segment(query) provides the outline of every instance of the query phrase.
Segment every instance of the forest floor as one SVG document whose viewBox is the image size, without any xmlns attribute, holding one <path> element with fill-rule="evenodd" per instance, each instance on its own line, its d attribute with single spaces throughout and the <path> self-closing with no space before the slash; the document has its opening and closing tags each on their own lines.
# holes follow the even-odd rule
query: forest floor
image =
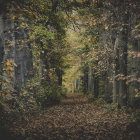
<svg viewBox="0 0 140 140">
<path fill-rule="evenodd" d="M 130 118 L 129 120 L 130 115 L 128 113 L 117 111 L 113 108 L 109 109 L 102 106 L 94 102 L 90 102 L 87 98 L 82 96 L 83 95 L 67 95 L 67 98 L 62 100 L 60 104 L 56 105 L 35 113 L 32 117 L 21 117 L 12 122 L 11 127 L 8 129 L 13 133 L 11 134 L 16 135 L 16 139 L 14 136 L 14 140 L 21 140 L 19 139 L 28 140 L 130 140 L 140 140 L 139 137 L 140 138 L 137 133 L 140 133 L 135 129 L 138 127 Z M 9 140 L 5 138 L 0 140 Z"/>
</svg>

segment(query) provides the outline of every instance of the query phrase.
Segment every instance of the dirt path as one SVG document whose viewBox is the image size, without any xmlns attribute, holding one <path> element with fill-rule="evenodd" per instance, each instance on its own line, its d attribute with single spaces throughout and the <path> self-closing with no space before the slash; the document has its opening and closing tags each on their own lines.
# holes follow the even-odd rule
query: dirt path
<svg viewBox="0 0 140 140">
<path fill-rule="evenodd" d="M 26 120 L 22 126 L 20 123 L 16 124 L 15 122 L 15 127 L 16 127 L 15 131 L 16 135 L 20 134 L 18 135 L 26 136 L 22 139 L 33 140 L 41 140 L 39 139 L 46 140 L 119 140 L 123 140 L 127 139 L 128 140 L 127 136 L 128 136 L 126 129 L 126 128 L 128 124 L 128 118 L 127 120 L 128 115 L 124 113 L 120 114 L 111 111 L 107 111 L 100 106 L 99 106 L 94 103 L 90 103 L 87 99 L 80 95 L 68 95 L 66 99 L 62 100 L 61 104 L 49 108 L 45 110 L 40 112 L 30 121 Z"/>
</svg>

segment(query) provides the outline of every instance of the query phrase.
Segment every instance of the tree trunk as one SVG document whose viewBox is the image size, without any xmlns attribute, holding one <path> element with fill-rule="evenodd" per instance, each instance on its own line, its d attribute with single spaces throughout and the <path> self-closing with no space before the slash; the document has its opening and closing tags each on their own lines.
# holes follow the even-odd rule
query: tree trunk
<svg viewBox="0 0 140 140">
<path fill-rule="evenodd" d="M 113 73 L 114 71 L 113 80 L 113 103 L 118 103 L 119 93 L 119 82 L 117 78 L 117 77 L 119 73 L 119 47 L 118 49 L 119 45 L 118 47 L 119 43 L 119 39 L 117 37 L 115 42 L 114 49 L 114 56 L 115 54 L 114 61 L 114 69 Z"/>
<path fill-rule="evenodd" d="M 3 35 L 4 23 L 3 14 L 1 14 L 0 17 L 0 76 L 2 76 L 3 63 L 1 62 L 3 62 L 4 50 L 4 39 Z M 1 91 L 1 86 L 2 86 L 0 83 L 0 89 Z M 2 79 L 1 78 L 1 80 L 2 80 Z"/>
<path fill-rule="evenodd" d="M 99 81 L 98 77 L 95 77 L 94 80 L 94 96 L 97 98 L 99 94 Z"/>
<path fill-rule="evenodd" d="M 130 78 L 132 79 L 129 79 L 133 81 L 130 82 L 129 89 L 129 93 L 130 97 L 129 100 L 131 105 L 133 106 L 134 104 L 135 95 L 139 92 L 140 88 L 140 84 L 138 80 L 140 77 L 140 57 L 139 57 L 132 55 L 130 64 L 131 64 L 130 66 L 131 72 Z M 132 47 L 132 51 L 137 54 L 139 51 L 140 53 L 140 41 L 139 39 L 135 39 L 134 41 L 133 39 Z"/>
<path fill-rule="evenodd" d="M 94 85 L 93 80 L 93 75 L 92 68 L 93 67 L 89 66 L 88 77 L 88 92 L 89 94 L 93 94 L 93 91 L 94 87 L 93 89 Z"/>
<path fill-rule="evenodd" d="M 62 70 L 58 69 L 57 68 L 56 72 L 58 79 L 58 85 L 61 86 L 62 86 L 62 77 L 63 73 Z"/>
<path fill-rule="evenodd" d="M 15 40 L 15 24 L 14 20 L 11 20 L 10 16 L 9 18 L 9 14 L 11 14 L 11 16 L 15 16 L 15 12 L 13 11 L 13 7 L 14 8 L 12 4 L 11 5 L 11 13 L 4 13 L 4 33 L 3 31 L 4 35 L 5 44 L 4 47 L 4 58 L 3 60 L 4 64 L 9 60 L 11 60 L 14 64 L 15 62 L 16 51 Z M 13 76 L 9 76 L 6 71 L 5 73 L 4 71 L 3 75 L 8 78 L 9 82 L 8 81 L 7 86 L 3 86 L 2 88 L 4 89 L 8 88 L 9 89 L 14 89 L 15 81 L 15 66 L 13 66 L 13 71 L 11 71 L 12 75 Z"/>
<path fill-rule="evenodd" d="M 124 27 L 124 28 L 120 34 L 120 39 L 119 46 L 120 56 L 119 60 L 120 68 L 120 75 L 121 77 L 119 81 L 120 86 L 119 89 L 119 102 L 120 106 L 126 106 L 127 104 L 127 97 L 128 99 L 127 88 L 126 82 L 127 74 L 127 53 L 128 45 L 127 47 L 128 43 L 128 31 L 127 27 Z M 125 24 L 128 21 L 127 16 L 126 16 L 124 20 L 125 20 Z"/>
<path fill-rule="evenodd" d="M 8 88 L 9 89 L 14 89 L 19 91 L 25 85 L 27 80 L 29 80 L 32 74 L 33 66 L 32 53 L 30 50 L 30 44 L 28 44 L 26 43 L 27 37 L 27 35 L 25 31 L 24 32 L 24 28 L 16 29 L 16 25 L 19 26 L 19 23 L 15 23 L 14 17 L 16 16 L 16 12 L 13 4 L 11 2 L 10 8 L 11 8 L 10 12 L 7 8 L 0 16 L 0 65 L 2 62 L 4 65 L 7 60 L 10 60 L 18 66 L 16 68 L 13 64 L 13 71 L 11 71 L 12 75 L 13 76 L 8 76 L 8 74 L 4 70 L 1 74 L 7 77 L 9 81 L 6 87 L 5 86 L 1 87 L 4 89 Z M 1 71 L 2 70 L 2 66 L 0 66 Z"/>
</svg>

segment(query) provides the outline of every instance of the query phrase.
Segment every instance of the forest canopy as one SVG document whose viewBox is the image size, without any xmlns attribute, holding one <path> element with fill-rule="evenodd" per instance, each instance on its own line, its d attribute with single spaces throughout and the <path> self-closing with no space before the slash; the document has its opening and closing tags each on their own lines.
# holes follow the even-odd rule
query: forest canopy
<svg viewBox="0 0 140 140">
<path fill-rule="evenodd" d="M 1 35 L 6 37 L 5 42 L 1 37 L 1 57 L 0 61 L 1 65 L 1 93 L 2 97 L 8 94 L 19 94 L 26 91 L 29 95 L 33 93 L 33 96 L 39 96 L 37 100 L 43 100 L 45 94 L 54 94 L 53 88 L 57 91 L 66 89 L 70 92 L 82 92 L 85 94 L 92 94 L 96 97 L 102 95 L 110 102 L 118 103 L 121 106 L 133 104 L 139 98 L 140 90 L 140 69 L 139 64 L 140 60 L 139 35 L 139 2 L 136 0 L 113 1 L 107 0 L 108 1 L 95 0 L 91 1 L 87 0 L 71 0 L 67 1 L 63 0 L 30 0 L 26 1 L 16 0 L 11 1 L 7 0 L 2 2 L 3 11 L 2 15 L 5 21 L 1 21 L 1 24 L 6 23 L 3 31 Z"/>
<path fill-rule="evenodd" d="M 98 139 L 107 138 L 114 139 L 127 138 L 134 139 L 138 133 L 134 128 L 137 128 L 140 116 L 140 29 L 140 0 L 0 0 L 0 139 L 3 132 L 13 130 L 16 135 L 22 135 L 24 138 L 31 135 L 32 138 L 40 137 L 33 133 L 41 133 L 41 138 L 54 138 L 53 132 L 55 132 L 56 139 L 63 137 L 64 139 L 68 138 L 72 139 L 78 136 L 86 139 L 94 136 Z M 79 127 L 75 127 L 76 123 Z M 54 119 L 57 123 L 53 122 Z M 48 131 L 51 133 L 46 134 Z M 67 126 L 67 120 L 69 125 Z M 35 128 L 33 125 L 35 122 Z M 88 138 L 87 134 L 90 134 Z"/>
</svg>

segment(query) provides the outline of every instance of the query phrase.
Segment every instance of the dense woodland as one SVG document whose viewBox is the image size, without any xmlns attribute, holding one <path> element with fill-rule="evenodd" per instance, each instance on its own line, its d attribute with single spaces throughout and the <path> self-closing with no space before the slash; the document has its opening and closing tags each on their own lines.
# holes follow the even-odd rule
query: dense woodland
<svg viewBox="0 0 140 140">
<path fill-rule="evenodd" d="M 140 136 L 138 132 L 140 132 L 140 49 L 140 0 L 0 0 L 0 132 L 0 137 L 4 136 L 8 136 L 12 139 L 26 139 L 72 139 L 119 140 L 139 140 Z M 61 123 L 57 126 L 56 121 L 61 122 L 61 118 L 65 123 L 64 127 Z M 91 119 L 94 120 L 89 127 L 86 122 Z M 93 132 L 89 131 L 90 126 L 97 130 Z M 49 127 L 49 121 L 53 125 L 58 127 Z M 77 123 L 73 124 L 74 121 L 77 117 Z M 65 118 L 71 116 L 69 121 Z M 71 129 L 77 126 L 76 130 Z M 71 124 L 75 126 L 70 128 Z M 55 124 L 52 119 L 56 120 Z M 43 127 L 43 123 L 47 125 Z"/>
</svg>

